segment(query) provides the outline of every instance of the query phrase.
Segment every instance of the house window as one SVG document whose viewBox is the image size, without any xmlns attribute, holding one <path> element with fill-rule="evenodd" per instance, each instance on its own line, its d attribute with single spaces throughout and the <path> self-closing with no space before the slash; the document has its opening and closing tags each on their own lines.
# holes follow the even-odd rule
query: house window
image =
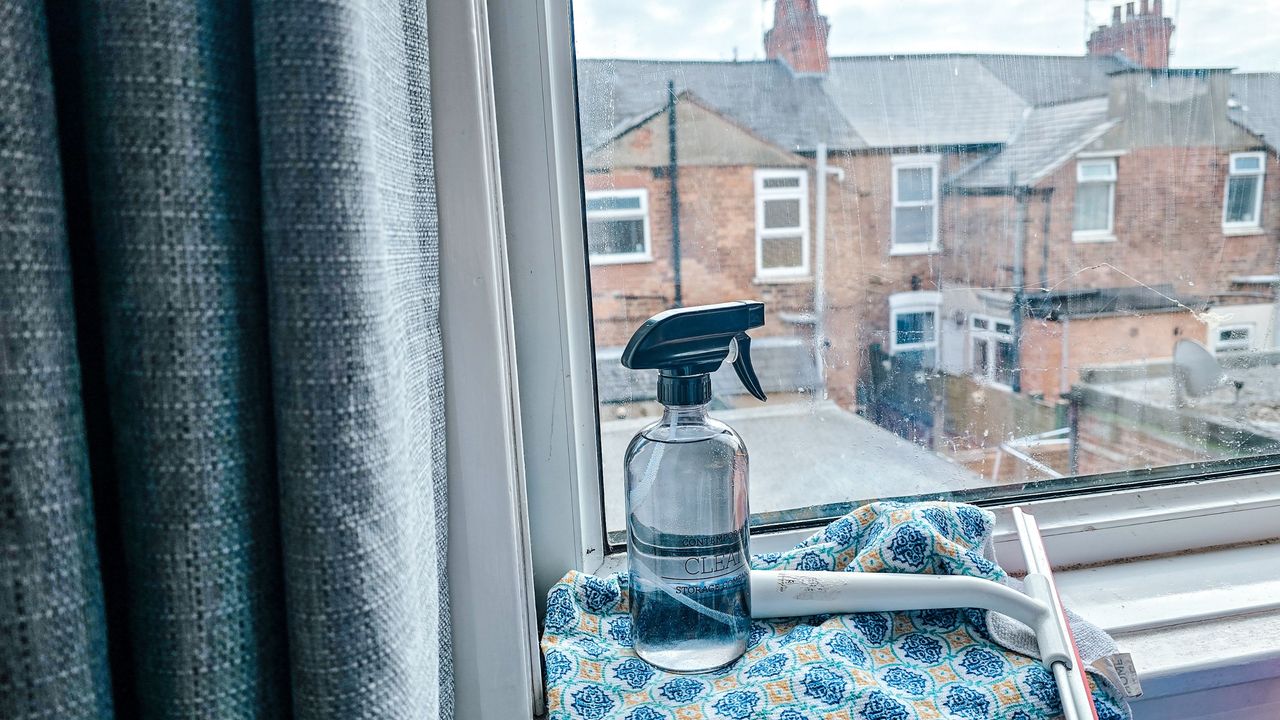
<svg viewBox="0 0 1280 720">
<path fill-rule="evenodd" d="M 1213 342 L 1213 350 L 1217 352 L 1246 351 L 1251 348 L 1252 325 L 1230 325 L 1218 327 L 1215 332 Z"/>
<path fill-rule="evenodd" d="M 971 352 L 971 369 L 974 376 L 984 382 L 1009 387 L 1013 385 L 1017 359 L 1016 349 L 1012 335 L 1012 322 L 1007 320 L 1001 320 L 975 315 L 971 320 L 970 344 Z"/>
<path fill-rule="evenodd" d="M 915 254 L 938 251 L 938 160 L 936 156 L 902 156 L 894 159 L 892 184 L 893 208 L 891 222 L 891 254 Z"/>
<path fill-rule="evenodd" d="M 585 204 L 587 227 L 587 242 L 590 261 L 593 265 L 647 262 L 652 261 L 648 209 L 648 193 L 643 189 L 588 192 L 585 197 Z"/>
<path fill-rule="evenodd" d="M 1116 162 L 1114 158 L 1092 160 L 1078 160 L 1077 165 L 1077 182 L 1074 211 L 1073 241 L 1114 240 L 1114 228 L 1115 190 L 1117 177 Z"/>
<path fill-rule="evenodd" d="M 758 170 L 755 174 L 756 224 L 755 248 L 757 277 L 803 276 L 809 274 L 808 239 L 808 201 L 807 172 L 803 170 Z"/>
<path fill-rule="evenodd" d="M 1225 190 L 1222 225 L 1225 231 L 1260 228 L 1260 215 L 1265 172 L 1265 153 L 1255 152 L 1253 153 L 1235 153 L 1230 156 L 1230 169 Z"/>
<path fill-rule="evenodd" d="M 940 294 L 936 292 L 918 291 L 901 293 L 890 296 L 890 354 L 896 356 L 915 355 L 925 367 L 933 367 L 936 362 L 939 333 Z"/>
</svg>

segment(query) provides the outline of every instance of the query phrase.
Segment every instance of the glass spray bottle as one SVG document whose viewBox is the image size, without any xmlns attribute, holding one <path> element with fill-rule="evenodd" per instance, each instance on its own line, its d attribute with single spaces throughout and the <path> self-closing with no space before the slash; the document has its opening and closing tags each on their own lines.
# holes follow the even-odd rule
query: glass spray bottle
<svg viewBox="0 0 1280 720">
<path fill-rule="evenodd" d="M 741 437 L 729 426 L 707 415 L 711 395 L 710 374 L 728 359 L 752 395 L 766 399 L 750 361 L 748 329 L 764 324 L 764 305 L 758 302 L 738 302 L 671 310 L 651 318 L 633 335 L 621 360 L 630 369 L 659 369 L 658 396 L 665 415 L 632 438 L 625 459 L 631 611 L 635 650 L 642 659 L 667 671 L 689 673 L 710 671 L 734 662 L 745 651 L 750 628 L 748 541 L 748 455 Z"/>
</svg>

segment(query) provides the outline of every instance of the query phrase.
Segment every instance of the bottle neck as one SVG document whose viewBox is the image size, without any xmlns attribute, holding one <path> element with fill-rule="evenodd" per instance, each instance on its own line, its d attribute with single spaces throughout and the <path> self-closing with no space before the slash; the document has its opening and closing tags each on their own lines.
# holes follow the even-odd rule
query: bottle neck
<svg viewBox="0 0 1280 720">
<path fill-rule="evenodd" d="M 684 405 L 664 406 L 664 412 L 661 423 L 665 425 L 684 425 L 705 423 L 708 417 L 708 403 L 694 405 Z"/>
</svg>

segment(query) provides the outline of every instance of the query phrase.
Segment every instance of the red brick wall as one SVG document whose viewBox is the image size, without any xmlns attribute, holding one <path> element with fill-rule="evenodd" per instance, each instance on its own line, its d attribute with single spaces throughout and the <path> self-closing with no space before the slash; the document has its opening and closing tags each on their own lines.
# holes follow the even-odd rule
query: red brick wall
<svg viewBox="0 0 1280 720">
<path fill-rule="evenodd" d="M 1187 338 L 1206 342 L 1206 325 L 1190 312 L 1172 312 L 1137 316 L 1119 315 L 1107 317 L 1073 319 L 1068 323 L 1035 319 L 1026 320 L 1023 327 L 1022 358 L 1022 392 L 1029 394 L 1043 394 L 1046 400 L 1052 402 L 1060 397 L 1064 372 L 1067 390 L 1078 381 L 1081 369 L 1086 367 L 1166 359 L 1170 358 L 1177 339 Z M 1067 334 L 1067 358 L 1063 357 L 1063 332 Z"/>
<path fill-rule="evenodd" d="M 1154 285 L 1172 282 L 1177 293 L 1205 297 L 1230 292 L 1232 275 L 1272 273 L 1276 266 L 1276 238 L 1280 230 L 1280 166 L 1273 155 L 1268 157 L 1262 216 L 1264 235 L 1224 236 L 1221 227 L 1223 198 L 1229 163 L 1229 152 L 1211 147 L 1191 148 L 1138 148 L 1118 157 L 1115 215 L 1115 242 L 1079 243 L 1071 241 L 1077 163 L 1067 162 L 1038 186 L 1053 189 L 1050 211 L 1048 286 L 1057 289 L 1130 286 L 1138 282 Z M 1037 286 L 1041 278 L 1044 204 L 1038 197 L 1030 203 L 1027 250 L 1027 279 Z"/>
<path fill-rule="evenodd" d="M 754 167 L 741 166 L 697 166 L 680 168 L 681 269 L 683 301 L 686 306 L 745 299 L 760 299 L 766 303 L 766 326 L 753 334 L 759 336 L 801 333 L 805 329 L 783 322 L 779 314 L 812 311 L 813 278 L 768 282 L 755 280 L 755 212 Z M 586 175 L 587 190 L 644 188 L 648 190 L 652 262 L 614 265 L 593 265 L 590 271 L 597 347 L 623 346 L 639 324 L 652 315 L 672 306 L 674 289 L 669 181 L 647 168 Z M 813 219 L 813 193 L 810 189 L 810 224 Z M 810 233 L 810 265 L 814 257 Z"/>
</svg>

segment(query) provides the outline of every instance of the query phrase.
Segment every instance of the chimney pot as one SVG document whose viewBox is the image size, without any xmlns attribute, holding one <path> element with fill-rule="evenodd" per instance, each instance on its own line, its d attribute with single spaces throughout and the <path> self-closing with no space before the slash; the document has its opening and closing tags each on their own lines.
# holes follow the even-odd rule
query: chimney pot
<svg viewBox="0 0 1280 720">
<path fill-rule="evenodd" d="M 1135 2 L 1126 2 L 1126 20 L 1134 18 L 1135 13 Z"/>
<path fill-rule="evenodd" d="M 1140 9 L 1140 15 L 1146 16 L 1146 15 L 1150 14 L 1149 0 L 1141 0 Z"/>
<path fill-rule="evenodd" d="M 1118 5 L 1113 7 L 1112 20 L 1112 25 L 1117 26 L 1121 24 L 1122 20 L 1122 7 Z"/>
<path fill-rule="evenodd" d="M 1162 0 L 1154 0 L 1153 9 L 1153 13 L 1158 16 L 1163 17 L 1163 4 Z"/>
</svg>

